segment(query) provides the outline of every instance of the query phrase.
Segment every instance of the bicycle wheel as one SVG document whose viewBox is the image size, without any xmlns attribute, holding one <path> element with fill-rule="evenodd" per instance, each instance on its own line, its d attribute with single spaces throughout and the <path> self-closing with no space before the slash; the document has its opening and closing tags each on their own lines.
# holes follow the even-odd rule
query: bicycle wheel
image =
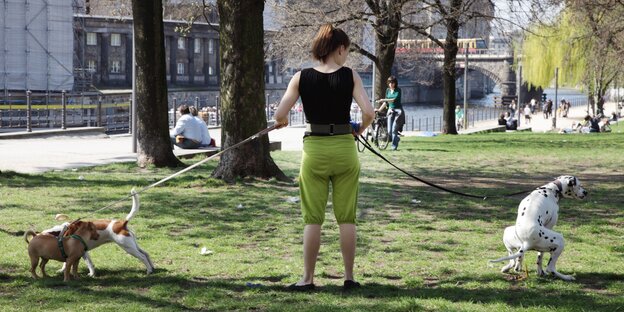
<svg viewBox="0 0 624 312">
<path fill-rule="evenodd" d="M 387 148 L 390 140 L 390 137 L 388 133 L 387 127 L 383 125 L 379 125 L 377 128 L 376 135 L 376 144 L 379 148 L 383 150 Z"/>
</svg>

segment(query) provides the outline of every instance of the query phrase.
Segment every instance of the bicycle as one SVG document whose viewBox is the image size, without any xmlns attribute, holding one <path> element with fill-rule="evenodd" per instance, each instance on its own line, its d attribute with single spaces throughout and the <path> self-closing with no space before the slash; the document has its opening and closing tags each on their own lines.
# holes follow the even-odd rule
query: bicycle
<svg viewBox="0 0 624 312">
<path fill-rule="evenodd" d="M 390 142 L 390 138 L 387 127 L 387 116 L 384 114 L 382 114 L 378 111 L 375 112 L 375 117 L 371 126 L 366 129 L 364 136 L 365 140 L 372 143 L 378 148 L 383 150 L 387 148 Z M 366 147 L 358 141 L 357 144 L 358 151 L 363 152 Z"/>
</svg>

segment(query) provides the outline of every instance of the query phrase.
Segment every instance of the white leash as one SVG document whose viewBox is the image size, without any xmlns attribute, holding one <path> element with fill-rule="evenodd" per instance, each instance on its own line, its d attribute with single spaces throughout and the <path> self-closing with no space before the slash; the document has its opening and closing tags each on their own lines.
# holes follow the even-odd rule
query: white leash
<svg viewBox="0 0 624 312">
<path fill-rule="evenodd" d="M 277 124 L 275 124 L 263 130 L 262 130 L 255 134 L 242 141 L 231 146 L 209 157 L 190 166 L 179 171 L 156 182 L 142 188 L 135 193 L 139 194 L 149 189 L 159 185 L 180 175 L 189 171 L 226 152 L 230 150 L 238 147 L 248 142 L 267 134 L 271 131 L 277 129 Z M 94 215 L 96 213 L 111 207 L 133 196 L 132 194 L 124 197 L 108 205 L 94 211 L 90 214 L 86 216 L 77 219 L 77 220 Z"/>
</svg>

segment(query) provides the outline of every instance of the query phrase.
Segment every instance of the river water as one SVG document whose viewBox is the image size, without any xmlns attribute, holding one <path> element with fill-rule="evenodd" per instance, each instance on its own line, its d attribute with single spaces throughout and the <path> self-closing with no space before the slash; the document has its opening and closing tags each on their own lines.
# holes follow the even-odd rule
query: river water
<svg viewBox="0 0 624 312">
<path fill-rule="evenodd" d="M 421 102 L 417 103 L 402 103 L 407 117 L 418 118 L 437 118 L 443 116 L 443 103 L 439 102 Z M 493 93 L 489 93 L 484 97 L 480 99 L 469 99 L 468 103 L 470 107 L 479 107 L 483 108 L 490 107 L 494 107 L 494 97 L 500 97 L 500 92 L 496 87 Z M 560 101 L 561 99 L 572 100 L 577 100 L 585 99 L 588 96 L 579 91 L 574 89 L 558 89 L 557 100 Z M 555 101 L 555 89 L 545 89 L 546 96 L 554 101 Z M 456 103 L 463 107 L 463 100 Z"/>
</svg>

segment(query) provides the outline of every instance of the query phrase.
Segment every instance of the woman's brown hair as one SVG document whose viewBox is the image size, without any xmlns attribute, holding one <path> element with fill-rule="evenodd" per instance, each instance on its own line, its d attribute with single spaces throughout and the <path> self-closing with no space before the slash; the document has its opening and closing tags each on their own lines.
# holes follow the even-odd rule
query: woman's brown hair
<svg viewBox="0 0 624 312">
<path fill-rule="evenodd" d="M 326 24 L 321 26 L 312 43 L 312 48 L 311 50 L 313 58 L 320 61 L 325 62 L 330 53 L 343 46 L 347 49 L 350 45 L 350 40 L 347 34 L 342 30 L 338 28 L 334 28 L 331 24 Z"/>
</svg>

